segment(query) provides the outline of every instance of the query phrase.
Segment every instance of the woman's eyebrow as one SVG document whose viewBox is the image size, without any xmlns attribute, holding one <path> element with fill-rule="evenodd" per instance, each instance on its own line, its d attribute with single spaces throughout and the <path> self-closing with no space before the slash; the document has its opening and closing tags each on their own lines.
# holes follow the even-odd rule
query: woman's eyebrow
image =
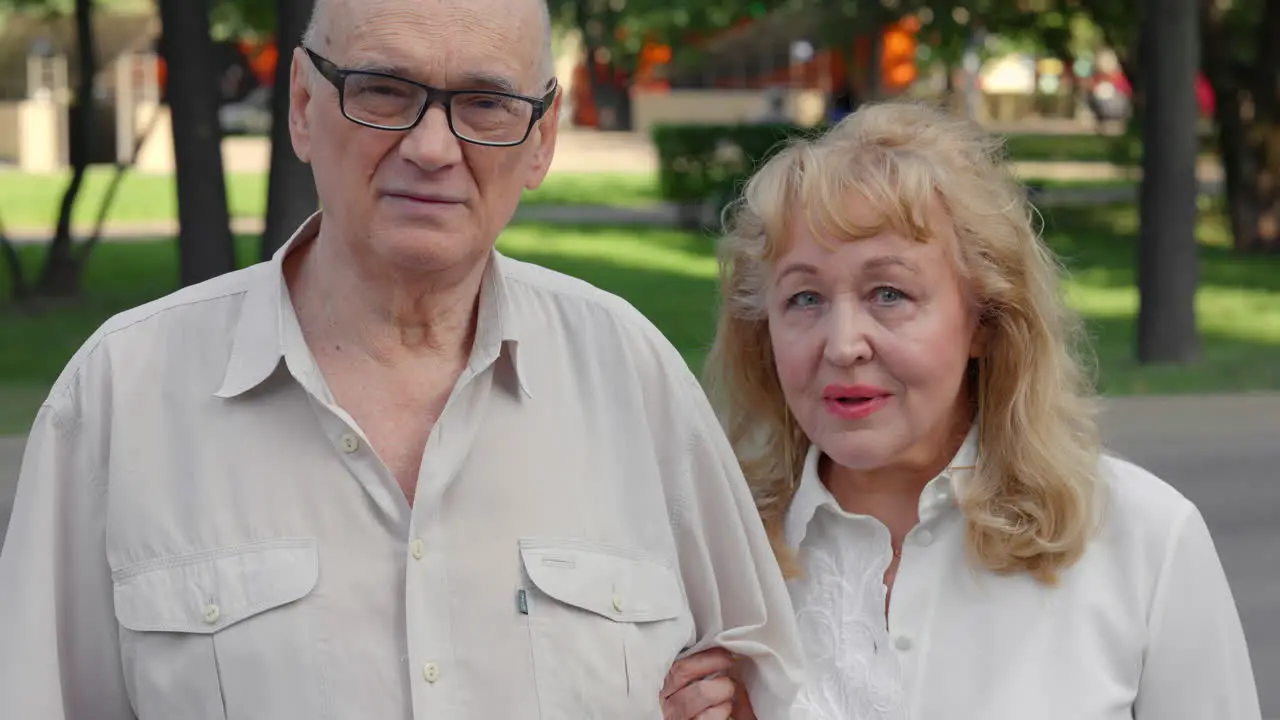
<svg viewBox="0 0 1280 720">
<path fill-rule="evenodd" d="M 875 270 L 890 269 L 896 267 L 900 268 L 912 273 L 919 274 L 920 270 L 917 265 L 900 256 L 894 255 L 876 256 L 867 261 L 864 266 L 864 270 Z"/>
<path fill-rule="evenodd" d="M 802 262 L 796 262 L 786 265 L 778 274 L 775 279 L 775 283 L 780 283 L 789 276 L 795 274 L 816 275 L 820 272 L 817 267 L 811 264 Z"/>
</svg>

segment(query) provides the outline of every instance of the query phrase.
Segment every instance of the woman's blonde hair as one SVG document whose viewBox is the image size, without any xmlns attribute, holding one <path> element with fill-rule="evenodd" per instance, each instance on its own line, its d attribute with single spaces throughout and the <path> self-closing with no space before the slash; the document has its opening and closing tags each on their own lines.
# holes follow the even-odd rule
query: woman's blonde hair
<svg viewBox="0 0 1280 720">
<path fill-rule="evenodd" d="M 793 576 L 797 566 L 783 539 L 783 525 L 810 444 L 787 407 L 776 373 L 764 299 L 772 263 L 785 251 L 796 208 L 817 221 L 826 234 L 850 240 L 890 230 L 924 242 L 939 235 L 926 221 L 946 214 L 956 241 L 960 272 L 978 308 L 986 340 L 973 385 L 980 448 L 977 465 L 959 500 L 967 524 L 967 543 L 972 556 L 994 573 L 1025 572 L 1048 584 L 1081 556 L 1096 522 L 1099 447 L 1092 386 L 1080 358 L 1082 325 L 1060 298 L 1060 266 L 1039 237 L 1025 192 L 1006 167 L 1000 143 L 970 122 L 920 103 L 892 102 L 865 106 L 822 135 L 793 140 L 764 164 L 726 214 L 727 235 L 721 241 L 721 306 L 717 334 L 705 368 L 709 394 L 716 401 L 783 569 Z M 860 199 L 870 204 L 881 215 L 878 227 L 855 227 L 845 208 Z"/>
</svg>

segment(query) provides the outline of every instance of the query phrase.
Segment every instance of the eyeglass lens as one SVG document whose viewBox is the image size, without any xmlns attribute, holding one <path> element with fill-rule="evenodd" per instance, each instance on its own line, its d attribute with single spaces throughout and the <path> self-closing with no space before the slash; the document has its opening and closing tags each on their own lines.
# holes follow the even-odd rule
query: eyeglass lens
<svg viewBox="0 0 1280 720">
<path fill-rule="evenodd" d="M 346 77 L 344 92 L 344 111 L 354 120 L 386 128 L 404 128 L 413 124 L 427 99 L 427 90 L 414 84 L 382 76 L 354 73 Z M 454 132 L 466 139 L 491 143 L 519 142 L 528 131 L 534 109 L 532 104 L 524 100 L 491 93 L 477 91 L 458 93 L 452 97 L 450 111 Z"/>
</svg>

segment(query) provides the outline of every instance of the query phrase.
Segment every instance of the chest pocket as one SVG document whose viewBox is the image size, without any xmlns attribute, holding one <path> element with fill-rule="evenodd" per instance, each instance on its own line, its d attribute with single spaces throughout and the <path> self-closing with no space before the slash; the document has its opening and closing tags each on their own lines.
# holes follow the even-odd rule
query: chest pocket
<svg viewBox="0 0 1280 720">
<path fill-rule="evenodd" d="M 635 549 L 563 539 L 522 539 L 519 544 L 526 584 L 524 595 L 542 720 L 583 720 L 587 718 L 660 718 L 659 692 L 666 673 L 690 635 L 689 616 L 676 573 L 668 561 Z"/>
<path fill-rule="evenodd" d="M 308 539 L 279 539 L 142 562 L 113 571 L 115 614 L 121 628 L 121 645 L 127 688 L 139 719 L 174 718 L 193 720 L 322 718 L 320 666 L 310 608 L 303 601 L 316 585 L 319 569 L 316 541 Z"/>
</svg>

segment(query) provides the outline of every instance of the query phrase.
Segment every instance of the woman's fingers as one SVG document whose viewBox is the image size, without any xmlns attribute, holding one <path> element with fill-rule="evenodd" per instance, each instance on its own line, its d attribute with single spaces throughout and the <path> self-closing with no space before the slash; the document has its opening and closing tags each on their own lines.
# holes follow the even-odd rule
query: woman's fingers
<svg viewBox="0 0 1280 720">
<path fill-rule="evenodd" d="M 660 695 L 661 699 L 665 699 L 694 682 L 712 675 L 727 672 L 733 665 L 733 659 L 730 653 L 722 649 L 716 648 L 695 654 L 677 661 L 667 674 Z"/>
<path fill-rule="evenodd" d="M 732 704 L 724 704 L 707 710 L 697 716 L 695 720 L 731 720 L 733 717 L 733 708 Z"/>
<path fill-rule="evenodd" d="M 695 681 L 663 699 L 662 704 L 664 720 L 724 720 L 730 717 L 733 707 L 733 703 L 736 687 L 732 679 L 723 676 Z"/>
</svg>

